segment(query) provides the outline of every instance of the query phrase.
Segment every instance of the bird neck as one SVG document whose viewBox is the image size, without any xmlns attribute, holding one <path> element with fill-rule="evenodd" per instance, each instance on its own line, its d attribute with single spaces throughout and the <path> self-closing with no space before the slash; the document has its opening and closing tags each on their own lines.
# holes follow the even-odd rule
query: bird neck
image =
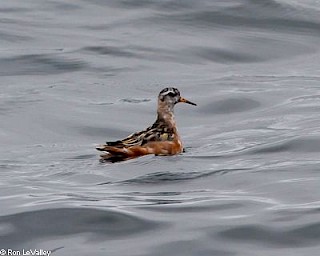
<svg viewBox="0 0 320 256">
<path fill-rule="evenodd" d="M 167 124 L 169 127 L 174 128 L 176 125 L 174 116 L 174 112 L 173 109 L 174 105 L 171 106 L 171 105 L 163 103 L 164 102 L 160 102 L 159 101 L 158 108 L 157 112 L 158 116 L 157 120 L 161 121 Z"/>
</svg>

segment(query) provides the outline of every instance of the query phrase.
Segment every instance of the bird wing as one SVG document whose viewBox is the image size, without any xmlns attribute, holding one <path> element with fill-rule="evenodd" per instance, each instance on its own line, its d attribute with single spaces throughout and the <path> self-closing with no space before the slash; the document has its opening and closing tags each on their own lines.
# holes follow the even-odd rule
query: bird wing
<svg viewBox="0 0 320 256">
<path fill-rule="evenodd" d="M 142 131 L 134 133 L 125 138 L 125 139 L 112 142 L 107 142 L 107 146 L 111 146 L 120 148 L 125 147 L 138 146 L 142 146 L 149 142 L 154 141 L 172 141 L 174 138 L 174 134 L 175 136 L 173 129 L 169 128 L 165 123 L 157 120 L 153 125 Z"/>
</svg>

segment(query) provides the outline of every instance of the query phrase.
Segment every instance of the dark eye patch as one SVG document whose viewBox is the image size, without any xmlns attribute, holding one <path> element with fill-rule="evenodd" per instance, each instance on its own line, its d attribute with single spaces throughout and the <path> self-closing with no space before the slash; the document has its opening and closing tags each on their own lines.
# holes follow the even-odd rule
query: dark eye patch
<svg viewBox="0 0 320 256">
<path fill-rule="evenodd" d="M 166 93 L 169 89 L 170 88 L 165 88 L 159 93 L 162 94 Z"/>
</svg>

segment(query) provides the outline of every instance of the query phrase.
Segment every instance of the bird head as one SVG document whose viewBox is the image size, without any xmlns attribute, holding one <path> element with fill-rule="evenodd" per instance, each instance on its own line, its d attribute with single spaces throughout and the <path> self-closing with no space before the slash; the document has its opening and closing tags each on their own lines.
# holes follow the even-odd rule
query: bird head
<svg viewBox="0 0 320 256">
<path fill-rule="evenodd" d="M 172 109 L 174 105 L 180 102 L 185 103 L 187 103 L 196 106 L 196 104 L 180 96 L 180 93 L 178 89 L 177 88 L 169 87 L 164 89 L 159 93 L 159 94 L 158 98 L 160 102 L 162 102 L 172 107 Z"/>
</svg>

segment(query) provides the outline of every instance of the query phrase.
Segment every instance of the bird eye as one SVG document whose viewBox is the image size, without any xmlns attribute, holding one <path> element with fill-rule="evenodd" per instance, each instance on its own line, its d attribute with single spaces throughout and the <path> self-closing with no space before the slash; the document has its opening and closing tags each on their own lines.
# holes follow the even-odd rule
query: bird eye
<svg viewBox="0 0 320 256">
<path fill-rule="evenodd" d="M 169 92 L 167 95 L 171 97 L 174 97 L 176 94 L 173 92 Z"/>
</svg>

